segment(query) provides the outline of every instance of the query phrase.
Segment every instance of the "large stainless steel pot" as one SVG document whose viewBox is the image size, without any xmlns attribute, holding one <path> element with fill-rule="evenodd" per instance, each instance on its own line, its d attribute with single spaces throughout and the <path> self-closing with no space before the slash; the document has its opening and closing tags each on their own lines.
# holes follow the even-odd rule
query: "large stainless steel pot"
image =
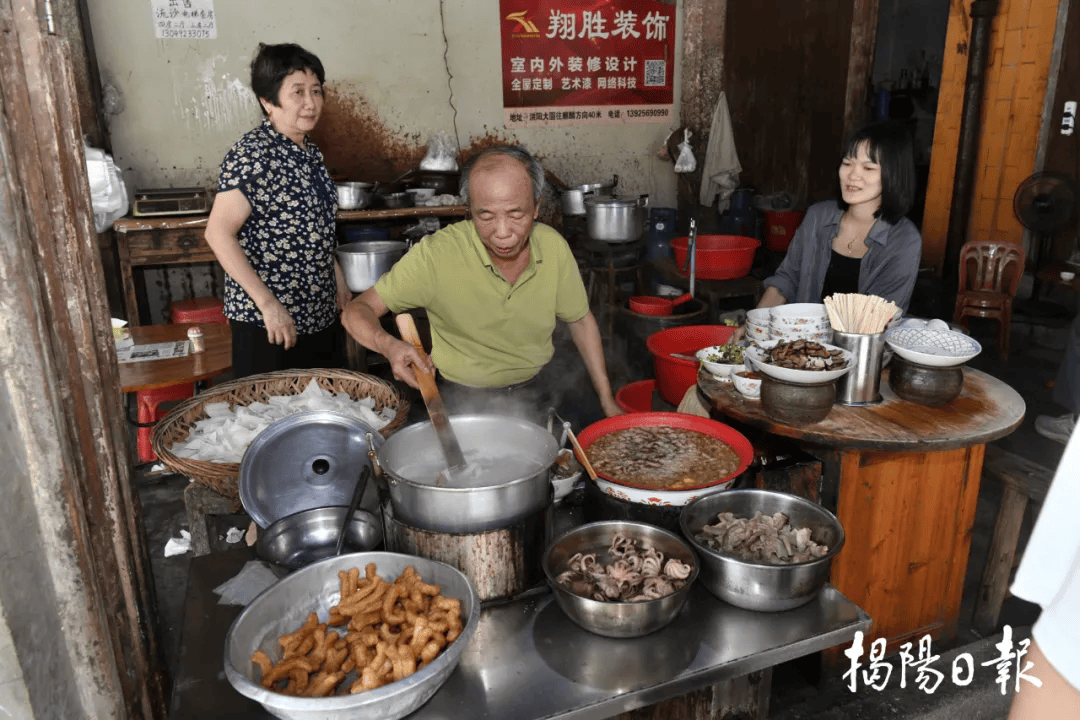
<svg viewBox="0 0 1080 720">
<path fill-rule="evenodd" d="M 407 243 L 400 241 L 360 241 L 339 246 L 336 252 L 349 288 L 353 292 L 362 292 L 368 289 L 403 256 L 407 249 Z"/>
<path fill-rule="evenodd" d="M 648 195 L 643 195 L 636 199 L 622 199 L 615 197 L 599 197 L 593 196 L 585 198 L 588 236 L 594 240 L 612 243 L 629 243 L 640 239 L 644 233 L 648 204 Z"/>
<path fill-rule="evenodd" d="M 543 428 L 526 420 L 500 415 L 452 415 L 450 423 L 470 466 L 464 472 L 469 482 L 454 479 L 440 487 L 430 481 L 435 472 L 446 467 L 441 447 L 430 422 L 418 423 L 398 431 L 383 444 L 378 454 L 379 466 L 386 477 L 395 517 L 414 528 L 451 534 L 476 533 L 504 527 L 546 507 L 553 500 L 549 471 L 559 449 L 554 437 Z M 516 467 L 518 472 L 507 472 L 510 466 Z"/>
<path fill-rule="evenodd" d="M 614 175 L 610 184 L 600 183 L 580 185 L 563 191 L 561 197 L 564 215 L 586 215 L 585 198 L 590 197 L 611 197 L 618 182 L 618 175 Z"/>
</svg>

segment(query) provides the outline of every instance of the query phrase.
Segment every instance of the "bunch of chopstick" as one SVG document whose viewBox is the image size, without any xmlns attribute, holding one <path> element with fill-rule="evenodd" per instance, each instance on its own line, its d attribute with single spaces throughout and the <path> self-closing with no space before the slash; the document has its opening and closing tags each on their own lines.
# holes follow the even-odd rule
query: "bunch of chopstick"
<svg viewBox="0 0 1080 720">
<path fill-rule="evenodd" d="M 878 296 L 853 293 L 838 293 L 823 299 L 833 329 L 840 332 L 860 334 L 874 334 L 883 332 L 886 326 L 894 317 L 899 309 L 897 305 Z"/>
</svg>

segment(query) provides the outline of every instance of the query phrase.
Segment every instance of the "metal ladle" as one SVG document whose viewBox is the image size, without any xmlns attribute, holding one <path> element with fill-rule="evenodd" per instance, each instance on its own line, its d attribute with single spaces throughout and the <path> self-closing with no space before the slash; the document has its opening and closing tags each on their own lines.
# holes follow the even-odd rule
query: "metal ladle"
<svg viewBox="0 0 1080 720">
<path fill-rule="evenodd" d="M 371 472 L 371 467 L 365 464 L 360 471 L 352 499 L 351 500 L 339 533 L 333 556 L 337 556 L 341 554 L 347 534 L 355 513 L 360 512 L 371 514 L 364 510 L 359 510 L 359 505 L 367 485 Z"/>
</svg>

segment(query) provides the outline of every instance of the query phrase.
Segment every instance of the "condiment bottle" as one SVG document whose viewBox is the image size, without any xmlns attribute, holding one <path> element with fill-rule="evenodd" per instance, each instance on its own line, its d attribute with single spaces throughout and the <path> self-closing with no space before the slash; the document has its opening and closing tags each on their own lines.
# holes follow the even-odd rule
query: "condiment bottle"
<svg viewBox="0 0 1080 720">
<path fill-rule="evenodd" d="M 189 329 L 187 333 L 191 346 L 191 352 L 198 353 L 205 351 L 205 345 L 204 336 L 201 327 L 197 326 L 194 326 Z"/>
</svg>

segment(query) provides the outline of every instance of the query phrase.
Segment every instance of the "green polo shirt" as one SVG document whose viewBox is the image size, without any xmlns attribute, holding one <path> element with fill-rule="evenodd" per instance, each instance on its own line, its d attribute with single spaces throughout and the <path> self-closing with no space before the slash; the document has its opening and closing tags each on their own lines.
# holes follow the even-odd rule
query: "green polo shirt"
<svg viewBox="0 0 1080 720">
<path fill-rule="evenodd" d="M 447 380 L 472 387 L 504 387 L 531 379 L 551 358 L 554 351 L 552 338 L 557 318 L 569 323 L 582 319 L 589 310 L 587 295 L 575 260 L 565 239 L 551 227 L 535 223 L 530 239 L 530 262 L 518 280 L 512 287 L 495 267 L 472 222 L 463 220 L 424 238 L 375 283 L 376 292 L 394 314 L 416 307 L 426 308 L 431 327 L 433 362 Z"/>
</svg>

